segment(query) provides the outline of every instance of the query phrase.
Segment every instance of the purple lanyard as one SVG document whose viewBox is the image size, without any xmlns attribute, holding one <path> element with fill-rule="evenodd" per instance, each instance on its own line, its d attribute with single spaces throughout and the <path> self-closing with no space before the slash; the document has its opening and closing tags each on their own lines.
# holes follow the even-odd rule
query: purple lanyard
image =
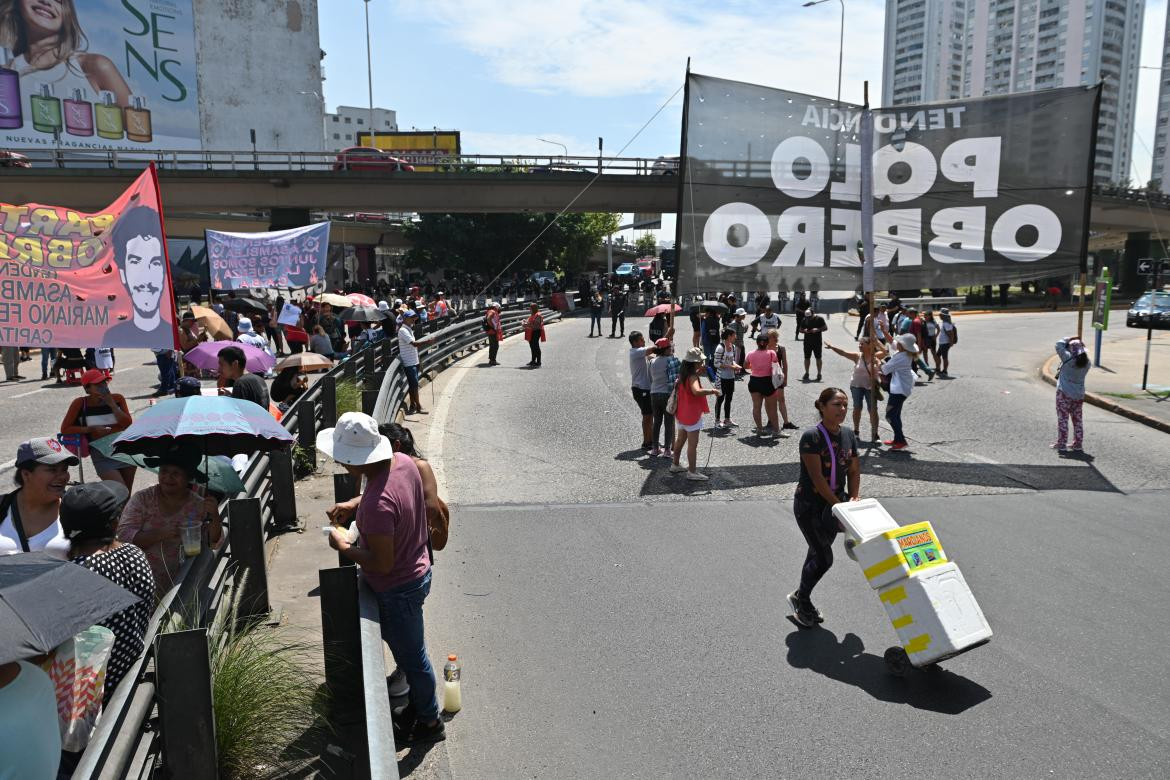
<svg viewBox="0 0 1170 780">
<path fill-rule="evenodd" d="M 817 427 L 821 432 L 829 449 L 831 461 L 830 486 L 831 490 L 835 493 L 838 487 L 837 466 L 837 454 L 829 434 L 822 422 Z"/>
</svg>

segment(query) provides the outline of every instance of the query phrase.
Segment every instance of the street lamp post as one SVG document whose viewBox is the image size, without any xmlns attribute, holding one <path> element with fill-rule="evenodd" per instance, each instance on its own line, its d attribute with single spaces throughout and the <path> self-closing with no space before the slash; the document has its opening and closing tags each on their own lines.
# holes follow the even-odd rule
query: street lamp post
<svg viewBox="0 0 1170 780">
<path fill-rule="evenodd" d="M 375 146 L 374 135 L 374 109 L 372 87 L 372 53 L 369 20 L 369 6 L 370 0 L 364 0 L 365 10 L 365 20 L 367 44 L 367 63 L 368 79 L 369 101 L 369 123 L 370 145 Z"/>
<path fill-rule="evenodd" d="M 564 143 L 548 140 L 543 138 L 539 138 L 536 140 L 552 145 L 556 145 L 562 148 L 564 157 L 567 158 L 568 156 L 567 151 L 567 147 Z"/>
<path fill-rule="evenodd" d="M 845 9 L 844 0 L 839 0 L 841 7 L 841 18 L 840 29 L 839 52 L 838 74 L 837 87 L 837 102 L 840 103 L 841 97 L 842 72 L 843 56 L 843 41 L 845 17 Z M 830 0 L 809 0 L 803 4 L 803 7 L 811 7 L 828 1 Z"/>
</svg>

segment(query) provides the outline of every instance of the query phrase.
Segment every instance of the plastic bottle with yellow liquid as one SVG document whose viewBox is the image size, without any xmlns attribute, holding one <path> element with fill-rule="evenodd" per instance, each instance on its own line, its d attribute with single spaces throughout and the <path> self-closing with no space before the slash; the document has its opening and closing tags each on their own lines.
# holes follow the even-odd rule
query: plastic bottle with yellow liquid
<svg viewBox="0 0 1170 780">
<path fill-rule="evenodd" d="M 446 665 L 444 666 L 443 711 L 449 713 L 455 713 L 461 711 L 461 694 L 460 681 L 461 669 L 456 655 L 450 654 Z"/>
</svg>

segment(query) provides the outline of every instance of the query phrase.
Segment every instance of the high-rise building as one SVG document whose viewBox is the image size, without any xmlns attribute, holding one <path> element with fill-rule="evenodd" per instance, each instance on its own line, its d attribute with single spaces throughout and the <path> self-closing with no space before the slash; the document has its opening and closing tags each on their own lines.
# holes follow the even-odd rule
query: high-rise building
<svg viewBox="0 0 1170 780">
<path fill-rule="evenodd" d="M 883 105 L 888 106 L 912 103 L 937 102 L 961 97 L 967 0 L 887 0 L 885 28 L 883 79 Z"/>
<path fill-rule="evenodd" d="M 1170 192 L 1170 172 L 1167 165 L 1167 148 L 1170 141 L 1170 13 L 1167 13 L 1162 56 L 1162 65 L 1155 131 L 1153 137 L 1153 149 L 1151 182 L 1156 183 L 1162 192 Z"/>
<path fill-rule="evenodd" d="M 955 99 L 1094 83 L 1104 78 L 1095 166 L 1096 180 L 1115 183 L 1129 178 L 1130 170 L 1144 0 L 887 0 L 883 97 L 886 105 Z"/>
<path fill-rule="evenodd" d="M 359 145 L 359 135 L 368 134 L 370 130 L 371 112 L 368 107 L 338 106 L 336 113 L 326 113 L 325 118 L 325 138 L 326 148 L 336 151 Z M 396 111 L 387 109 L 373 108 L 373 128 L 375 132 L 389 132 L 397 130 Z"/>
</svg>

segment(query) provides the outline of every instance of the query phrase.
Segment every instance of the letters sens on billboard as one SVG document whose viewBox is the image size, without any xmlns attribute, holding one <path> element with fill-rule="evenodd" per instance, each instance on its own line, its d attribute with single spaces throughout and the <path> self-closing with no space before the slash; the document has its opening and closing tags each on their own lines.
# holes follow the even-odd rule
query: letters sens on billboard
<svg viewBox="0 0 1170 780">
<path fill-rule="evenodd" d="M 874 261 L 880 288 L 889 289 L 988 283 L 1049 276 L 1078 270 L 1084 248 L 1097 88 L 1071 88 L 873 112 Z M 771 288 L 855 289 L 861 284 L 861 107 L 789 92 L 691 74 L 689 78 L 682 197 L 680 289 L 686 290 Z"/>
</svg>

